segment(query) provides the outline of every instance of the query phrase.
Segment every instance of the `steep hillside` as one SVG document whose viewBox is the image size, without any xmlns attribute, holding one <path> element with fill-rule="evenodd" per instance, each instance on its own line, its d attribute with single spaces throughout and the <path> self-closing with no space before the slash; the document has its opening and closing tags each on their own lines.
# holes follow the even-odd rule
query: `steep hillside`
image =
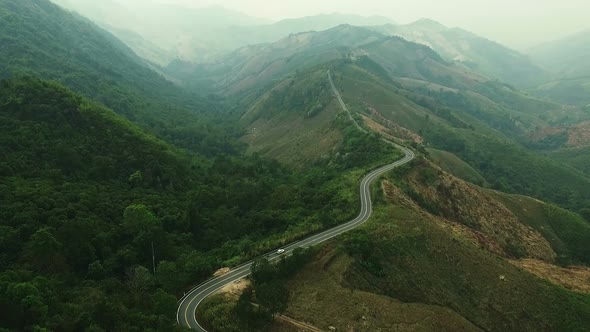
<svg viewBox="0 0 590 332">
<path fill-rule="evenodd" d="M 349 234 L 332 246 L 327 246 L 290 281 L 289 286 L 292 294 L 285 314 L 316 326 L 334 326 L 339 329 L 353 328 L 360 331 L 369 331 L 378 328 L 405 331 L 423 330 L 464 331 L 490 330 L 515 331 L 544 329 L 553 330 L 584 331 L 590 320 L 590 295 L 582 293 L 590 284 L 587 280 L 577 285 L 569 283 L 568 276 L 578 273 L 582 277 L 590 272 L 589 268 L 572 268 L 550 276 L 536 270 L 537 277 L 527 271 L 533 264 L 503 259 L 513 251 L 522 255 L 539 255 L 551 261 L 552 249 L 567 243 L 569 253 L 576 254 L 583 250 L 582 239 L 590 240 L 590 223 L 581 223 L 577 216 L 563 218 L 566 212 L 528 198 L 520 198 L 520 202 L 512 201 L 517 198 L 485 191 L 449 176 L 426 164 L 407 167 L 403 183 L 407 188 L 402 191 L 386 180 L 383 184 L 382 204 L 376 208 L 376 217 L 365 227 Z M 522 252 L 501 243 L 512 236 L 524 236 L 515 242 L 524 247 Z M 548 235 L 549 229 L 573 231 L 568 234 Z M 396 315 L 383 314 L 383 306 L 395 308 Z M 545 221 L 549 224 L 529 224 L 531 220 Z M 574 228 L 580 224 L 586 233 Z M 431 210 L 437 217 L 423 210 Z M 552 242 L 557 238 L 564 243 Z M 569 291 L 560 286 L 574 289 Z M 553 280 L 555 284 L 542 279 Z M 587 265 L 589 256 L 584 258 Z"/>
<path fill-rule="evenodd" d="M 452 153 L 470 165 L 496 189 L 535 196 L 577 210 L 589 201 L 590 194 L 586 189 L 590 179 L 573 169 L 527 149 L 533 133 L 551 123 L 563 123 L 570 115 L 583 113 L 552 103 L 529 97 L 506 85 L 492 81 L 445 61 L 428 47 L 406 41 L 398 37 L 382 37 L 365 29 L 348 26 L 342 26 L 328 31 L 291 36 L 275 44 L 244 50 L 248 61 L 240 62 L 236 60 L 232 78 L 221 83 L 229 93 L 241 97 L 241 104 L 249 110 L 244 123 L 250 126 L 250 150 L 282 154 L 293 160 L 309 160 L 311 150 L 315 150 L 312 161 L 337 145 L 338 141 L 332 134 L 327 134 L 328 139 L 312 147 L 301 139 L 317 137 L 318 132 L 331 133 L 326 128 L 331 120 L 323 110 L 333 109 L 333 101 L 326 100 L 325 88 L 321 82 L 322 71 L 331 68 L 336 85 L 353 114 L 368 127 L 385 134 Z M 314 79 L 306 83 L 306 67 L 317 72 Z M 314 119 L 305 119 L 306 113 L 317 106 L 315 113 L 322 115 Z M 302 153 L 287 153 L 301 148 L 295 142 L 303 143 Z M 251 124 L 260 118 L 260 114 L 265 114 L 261 123 Z M 282 129 L 272 131 L 269 126 Z"/>
<path fill-rule="evenodd" d="M 248 143 L 250 152 L 258 152 L 286 163 L 301 167 L 325 158 L 329 158 L 343 142 L 344 136 L 334 122 L 340 110 L 340 106 L 332 97 L 332 92 L 326 77 L 325 71 L 319 70 L 292 78 L 281 83 L 260 98 L 242 117 L 242 121 L 249 129 L 244 141 Z"/>
<path fill-rule="evenodd" d="M 571 166 L 586 174 L 590 174 L 590 122 L 585 121 L 571 126 L 550 127 L 541 129 L 536 132 L 531 134 L 531 141 L 530 146 L 543 152 L 553 159 L 560 162 Z"/>
<path fill-rule="evenodd" d="M 179 58 L 191 61 L 203 61 L 209 59 L 224 50 L 228 51 L 247 44 L 239 44 L 233 47 L 237 40 L 230 33 L 225 33 L 228 27 L 237 25 L 242 27 L 269 23 L 267 20 L 251 17 L 242 13 L 217 6 L 211 6 L 199 8 L 188 5 L 135 0 L 118 1 L 66 0 L 53 0 L 59 5 L 79 13 L 101 25 L 112 27 L 112 32 L 119 38 L 123 40 L 139 54 L 146 54 L 144 45 L 137 43 L 137 36 L 150 41 L 158 48 L 171 55 L 171 58 L 163 58 L 147 53 L 149 59 L 165 67 L 173 58 Z"/>
<path fill-rule="evenodd" d="M 457 177 L 469 182 L 482 186 L 486 185 L 486 180 L 471 166 L 453 154 L 445 151 L 429 148 L 427 151 L 430 158 L 432 158 L 433 162 L 443 169 L 445 171 Z"/>
<path fill-rule="evenodd" d="M 557 230 L 576 226 L 578 215 L 563 219 L 565 212 L 529 198 L 510 196 L 482 189 L 452 177 L 425 161 L 392 175 L 393 181 L 400 184 L 404 189 L 389 181 L 383 181 L 381 189 L 374 193 L 378 200 L 373 218 L 364 226 L 315 250 L 308 263 L 288 274 L 279 274 L 272 279 L 286 286 L 288 294 L 282 316 L 321 329 L 368 331 L 518 331 L 551 330 L 585 331 L 590 321 L 590 282 L 583 277 L 590 274 L 589 267 L 561 267 L 551 264 L 555 258 L 554 248 L 561 250 L 565 242 L 573 252 L 583 243 L 572 237 L 547 233 L 550 224 Z M 231 331 L 251 331 L 254 322 L 260 324 L 260 318 L 245 310 L 243 301 L 253 295 L 247 291 L 241 297 L 228 304 L 218 301 L 207 304 L 209 312 L 224 312 L 233 317 Z M 271 331 L 291 331 L 278 324 L 268 325 Z M 522 257 L 532 256 L 538 259 L 508 259 L 516 254 Z M 547 224 L 528 224 L 538 218 Z M 290 267 L 287 259 L 278 269 Z M 582 236 L 589 241 L 590 232 Z M 564 243 L 553 242 L 556 237 Z"/>
<path fill-rule="evenodd" d="M 19 81 L 2 81 L 1 89 L 2 111 L 3 152 L 2 175 L 7 176 L 17 175 L 24 178 L 39 178 L 51 177 L 57 180 L 72 179 L 93 179 L 97 181 L 126 182 L 134 173 L 146 175 L 135 179 L 149 186 L 160 186 L 164 188 L 183 186 L 183 182 L 189 171 L 188 159 L 183 161 L 182 155 L 176 152 L 168 145 L 141 130 L 110 111 L 88 101 L 56 84 L 43 82 L 32 79 Z"/>
<path fill-rule="evenodd" d="M 524 196 L 514 196 L 495 191 L 485 190 L 451 176 L 424 160 L 419 160 L 404 170 L 396 172 L 397 185 L 418 205 L 432 214 L 467 227 L 472 235 L 483 248 L 500 255 L 510 258 L 529 258 L 554 263 L 558 261 L 563 264 L 573 263 L 590 265 L 590 252 L 584 243 L 590 239 L 590 224 L 574 213 L 541 202 Z"/>
<path fill-rule="evenodd" d="M 266 89 L 298 71 L 304 71 L 309 68 L 343 58 L 351 48 L 363 45 L 385 38 L 383 35 L 369 30 L 346 25 L 341 25 L 332 29 L 320 32 L 307 32 L 291 35 L 271 44 L 246 47 L 230 54 L 222 59 L 219 63 L 200 67 L 192 76 L 209 76 L 216 84 L 216 88 L 220 89 L 231 95 L 246 94 L 250 91 L 262 88 Z"/>
<path fill-rule="evenodd" d="M 531 86 L 540 82 L 546 77 L 546 73 L 532 62 L 528 57 L 504 46 L 459 28 L 449 28 L 439 23 L 427 19 L 423 19 L 407 25 L 387 25 L 370 28 L 383 33 L 398 36 L 410 41 L 429 46 L 447 60 L 455 62 L 493 79 L 498 79 L 519 86 Z"/>
<path fill-rule="evenodd" d="M 104 29 L 110 32 L 122 41 L 140 57 L 158 66 L 163 67 L 167 66 L 168 64 L 176 59 L 174 54 L 172 51 L 164 49 L 153 43 L 134 31 L 107 25 L 103 25 Z"/>
<path fill-rule="evenodd" d="M 190 154 L 173 147 L 113 112 L 57 84 L 33 79 L 0 81 L 0 174 L 0 329 L 23 330 L 42 329 L 72 331 L 91 329 L 122 331 L 176 330 L 174 315 L 177 298 L 193 284 L 205 279 L 221 266 L 231 266 L 284 244 L 353 217 L 358 200 L 357 184 L 367 165 L 397 158 L 396 152 L 381 145 L 377 138 L 361 136 L 344 143 L 340 151 L 347 156 L 335 156 L 319 167 L 306 167 L 304 172 L 295 172 L 258 156 L 253 157 L 218 155 L 213 159 Z"/>
<path fill-rule="evenodd" d="M 398 37 L 387 37 L 363 28 L 348 26 L 340 26 L 331 30 L 294 35 L 272 44 L 245 48 L 228 55 L 220 64 L 192 67 L 193 74 L 183 76 L 185 81 L 192 82 L 199 86 L 212 86 L 232 96 L 255 96 L 262 91 L 267 91 L 279 81 L 314 66 L 344 61 L 356 63 L 381 79 L 394 85 L 418 93 L 414 101 L 426 105 L 436 103 L 446 107 L 461 110 L 484 122 L 489 126 L 518 141 L 526 141 L 530 132 L 551 125 L 560 124 L 575 116 L 583 117 L 582 111 L 573 109 L 527 96 L 505 84 L 490 80 L 462 66 L 446 61 L 428 47 L 406 41 Z M 183 65 L 179 64 L 173 72 L 182 72 Z"/>
<path fill-rule="evenodd" d="M 383 80 L 357 63 L 353 65 L 345 64 L 335 71 L 335 81 L 349 107 L 355 113 L 368 115 L 387 128 L 391 123 L 420 135 L 426 145 L 453 153 L 473 167 L 498 190 L 527 194 L 576 209 L 581 208 L 590 197 L 586 188 L 590 180 L 581 173 L 526 149 L 488 126 L 485 117 L 482 121 L 476 114 L 466 114 L 459 109 L 444 107 L 436 98 L 429 98 L 414 91 L 401 89 L 393 83 Z"/>
<path fill-rule="evenodd" d="M 148 68 L 146 64 L 121 42 L 89 21 L 63 10 L 47 0 L 26 0 L 20 1 L 0 0 L 0 42 L 3 46 L 0 50 L 0 57 L 4 59 L 0 67 L 0 77 L 29 75 L 57 81 L 82 94 L 106 105 L 129 119 L 155 131 L 169 140 L 204 152 L 208 147 L 189 142 L 187 133 L 193 134 L 197 137 L 204 137 L 199 131 L 208 132 L 204 119 L 194 114 L 198 112 L 204 113 L 215 108 L 208 103 L 187 94 Z"/>
<path fill-rule="evenodd" d="M 0 198 L 2 205 L 0 216 L 0 295 L 0 329 L 27 330 L 43 328 L 69 331 L 101 328 L 107 330 L 174 329 L 173 310 L 177 285 L 162 286 L 163 280 L 152 276 L 150 248 L 153 242 L 158 261 L 176 261 L 180 268 L 177 282 L 183 285 L 191 274 L 179 257 L 186 254 L 192 246 L 186 235 L 191 227 L 191 219 L 181 217 L 191 204 L 190 189 L 205 184 L 193 171 L 197 169 L 205 171 L 209 167 L 202 158 L 194 160 L 112 112 L 56 84 L 29 79 L 0 82 L 0 154 Z"/>
</svg>

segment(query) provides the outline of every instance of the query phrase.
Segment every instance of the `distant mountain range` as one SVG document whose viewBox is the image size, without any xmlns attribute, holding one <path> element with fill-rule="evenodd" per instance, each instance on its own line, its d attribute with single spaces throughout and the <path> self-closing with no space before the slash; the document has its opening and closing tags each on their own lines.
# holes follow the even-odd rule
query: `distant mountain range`
<svg viewBox="0 0 590 332">
<path fill-rule="evenodd" d="M 138 53 L 155 63 L 166 65 L 175 58 L 193 62 L 207 62 L 225 53 L 246 45 L 273 42 L 290 34 L 313 30 L 325 30 L 345 23 L 359 26 L 393 24 L 390 19 L 378 16 L 364 17 L 357 15 L 329 14 L 292 19 L 287 19 L 274 23 L 267 20 L 256 18 L 218 6 L 207 7 L 198 9 L 133 0 L 123 3 L 111 0 L 102 1 L 82 0 L 52 0 L 57 4 L 86 16 L 99 24 L 125 42 Z"/>
<path fill-rule="evenodd" d="M 590 29 L 575 34 L 562 39 L 540 45 L 532 48 L 528 52 L 534 60 L 552 72 L 569 77 L 573 77 L 590 74 L 590 46 Z"/>
<path fill-rule="evenodd" d="M 395 35 L 411 41 L 429 46 L 441 55 L 445 60 L 454 62 L 489 78 L 501 80 L 520 87 L 537 86 L 549 80 L 550 76 L 527 56 L 502 45 L 459 28 L 450 28 L 429 19 L 422 19 L 408 25 L 398 25 L 390 19 L 380 16 L 365 17 L 357 15 L 327 14 L 283 20 L 273 23 L 220 7 L 186 8 L 176 5 L 167 5 L 152 3 L 138 3 L 133 1 L 122 3 L 112 0 L 98 2 L 87 0 L 53 0 L 60 5 L 79 12 L 97 22 L 132 48 L 137 54 L 158 65 L 165 66 L 176 60 L 197 63 L 216 62 L 228 53 L 244 46 L 275 42 L 291 34 L 313 31 L 322 31 L 343 24 L 369 27 L 373 30 L 386 35 Z"/>
<path fill-rule="evenodd" d="M 423 142 L 435 148 L 451 152 L 470 164 L 498 189 L 523 193 L 557 202 L 562 199 L 556 193 L 565 189 L 562 182 L 537 181 L 550 178 L 557 172 L 573 186 L 579 181 L 590 184 L 590 180 L 583 175 L 523 149 L 537 129 L 561 124 L 570 118 L 588 119 L 584 111 L 533 98 L 508 85 L 475 72 L 460 63 L 446 60 L 429 47 L 394 36 L 387 36 L 369 29 L 346 24 L 325 31 L 294 34 L 270 44 L 242 48 L 223 58 L 219 63 L 209 65 L 175 64 L 175 72 L 184 74 L 195 85 L 201 84 L 197 91 L 202 91 L 206 88 L 238 101 L 239 109 L 248 109 L 241 121 L 250 130 L 246 138 L 251 151 L 297 165 L 320 158 L 334 149 L 343 133 L 333 123 L 336 112 L 326 80 L 327 69 L 331 70 L 345 100 L 359 121 L 400 139 Z M 575 195 L 588 196 L 581 186 Z M 538 165 L 534 171 L 524 165 Z M 556 190 L 547 191 L 550 186 Z"/>
<path fill-rule="evenodd" d="M 586 30 L 559 40 L 534 47 L 529 52 L 533 60 L 545 67 L 551 72 L 553 79 L 537 88 L 537 93 L 554 99 L 560 102 L 567 103 L 588 105 L 590 102 L 590 30 Z"/>
<path fill-rule="evenodd" d="M 437 22 L 427 19 L 422 19 L 408 25 L 386 25 L 372 28 L 386 34 L 399 36 L 411 41 L 429 46 L 447 60 L 455 62 L 489 77 L 494 78 L 520 86 L 530 86 L 543 80 L 547 76 L 541 68 L 533 63 L 529 57 L 509 48 L 460 28 L 449 28 Z"/>
</svg>

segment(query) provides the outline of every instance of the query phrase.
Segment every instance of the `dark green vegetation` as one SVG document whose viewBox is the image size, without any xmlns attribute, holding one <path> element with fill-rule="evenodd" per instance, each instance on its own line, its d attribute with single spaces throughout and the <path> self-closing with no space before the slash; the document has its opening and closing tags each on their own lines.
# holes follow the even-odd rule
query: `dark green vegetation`
<svg viewBox="0 0 590 332">
<path fill-rule="evenodd" d="M 2 231 L 0 265 L 3 272 L 0 280 L 2 325 L 7 328 L 22 329 L 40 326 L 58 330 L 79 330 L 95 325 L 106 330 L 169 330 L 174 324 L 175 298 L 185 287 L 208 276 L 218 267 L 238 262 L 308 233 L 350 218 L 357 200 L 356 193 L 344 194 L 342 186 L 353 188 L 344 178 L 352 165 L 332 163 L 331 169 L 314 169 L 302 174 L 293 173 L 277 164 L 257 157 L 246 158 L 220 155 L 210 160 L 175 149 L 107 109 L 91 102 L 54 83 L 27 79 L 1 82 L 0 89 L 2 134 L 0 138 L 3 159 L 0 165 L 2 210 L 0 216 Z M 364 151 L 362 139 L 344 146 Z M 152 273 L 152 243 L 156 257 L 156 274 Z M 356 185 L 356 175 L 350 180 Z"/>
<path fill-rule="evenodd" d="M 227 153 L 233 150 L 226 133 L 232 129 L 218 126 L 219 120 L 211 119 L 219 107 L 198 97 L 191 96 L 148 68 L 146 63 L 121 42 L 89 21 L 64 11 L 47 0 L 26 0 L 20 1 L 0 0 L 0 56 L 3 60 L 0 66 L 0 78 L 28 75 L 57 81 L 77 92 L 105 105 L 134 122 L 153 131 L 174 144 L 210 155 L 221 152 Z M 228 140 L 225 144 L 213 144 L 212 137 L 217 141 Z M 220 112 L 217 116 L 229 116 Z"/>
<path fill-rule="evenodd" d="M 274 45 L 248 50 L 232 57 L 240 75 L 233 75 L 235 68 L 227 73 L 232 79 L 220 79 L 220 88 L 229 94 L 246 95 L 243 102 L 253 106 L 249 113 L 264 114 L 276 128 L 277 119 L 284 118 L 292 104 L 281 93 L 302 97 L 318 95 L 318 107 L 325 106 L 321 114 L 330 109 L 331 103 L 322 103 L 321 84 L 316 85 L 317 77 L 306 82 L 315 88 L 315 94 L 306 94 L 305 87 L 285 85 L 300 82 L 302 75 L 302 66 L 314 66 L 324 62 L 323 70 L 332 69 L 338 87 L 353 111 L 377 119 L 372 109 L 385 119 L 422 136 L 429 146 L 452 153 L 473 167 L 495 189 L 538 197 L 577 210 L 586 205 L 590 198 L 587 188 L 590 184 L 590 179 L 576 170 L 529 150 L 529 134 L 540 128 L 561 123 L 574 113 L 584 111 L 564 109 L 559 105 L 529 97 L 502 83 L 487 80 L 447 62 L 431 50 L 423 46 L 411 43 L 397 37 L 386 37 L 376 33 L 349 26 L 341 26 L 324 32 L 303 34 L 289 37 Z M 248 115 L 247 120 L 251 128 L 259 128 L 261 123 L 250 123 L 259 118 Z M 272 81 L 283 77 L 287 80 L 268 88 Z M 256 100 L 257 90 L 271 91 Z M 215 77 L 226 77 L 220 68 Z M 306 109 L 314 105 L 311 99 Z"/>
<path fill-rule="evenodd" d="M 567 148 L 555 150 L 550 152 L 549 156 L 556 160 L 562 160 L 566 163 L 584 173 L 585 174 L 590 176 L 590 147 L 582 147 L 578 148 Z"/>
<path fill-rule="evenodd" d="M 275 44 L 249 47 L 228 55 L 222 64 L 203 66 L 177 63 L 171 72 L 182 73 L 189 88 L 205 86 L 220 95 L 205 97 L 187 93 L 155 72 L 121 42 L 83 18 L 64 12 L 46 0 L 0 1 L 0 169 L 0 328 L 19 330 L 49 329 L 63 331 L 96 330 L 120 331 L 173 330 L 176 299 L 192 285 L 207 278 L 216 268 L 233 265 L 311 233 L 352 218 L 358 203 L 358 181 L 368 169 L 400 156 L 381 142 L 377 132 L 411 142 L 420 152 L 435 147 L 433 158 L 468 180 L 510 192 L 532 195 L 588 215 L 590 181 L 580 158 L 569 168 L 532 150 L 564 145 L 564 137 L 552 136 L 535 146 L 527 140 L 537 129 L 584 119 L 585 111 L 527 97 L 508 85 L 486 79 L 424 46 L 347 25 L 323 32 L 292 35 Z M 346 279 L 367 289 L 362 280 L 372 281 L 374 293 L 422 303 L 451 308 L 477 326 L 491 330 L 514 329 L 519 319 L 527 322 L 523 329 L 574 330 L 588 322 L 588 299 L 537 280 L 523 285 L 532 276 L 420 219 L 425 215 L 402 208 L 389 212 L 380 207 L 381 222 L 350 236 L 343 247 L 356 261 Z M 289 296 L 284 283 L 295 270 L 288 261 L 275 268 L 260 261 L 254 274 L 254 290 L 245 293 L 235 310 L 220 303 L 203 313 L 215 327 L 240 329 L 229 320 L 237 316 L 248 330 L 264 329 L 271 315 L 283 312 Z M 577 215 L 547 204 L 520 211 L 514 202 L 513 212 L 551 244 L 538 250 L 551 262 L 558 254 L 560 263 L 588 263 L 587 222 Z M 356 121 L 373 133 L 365 135 L 355 128 L 334 98 L 326 76 L 329 69 Z M 425 197 L 417 200 L 423 210 L 435 213 L 445 210 L 446 201 Z M 515 258 L 531 253 L 512 241 L 499 246 Z M 395 225 L 384 222 L 386 213 L 398 214 Z M 498 274 L 508 275 L 508 283 L 497 283 Z M 472 326 L 455 315 L 457 326 Z M 436 180 L 434 173 L 426 171 L 422 178 Z M 469 215 L 460 221 L 473 222 L 479 216 Z M 248 301 L 256 300 L 262 307 L 252 308 Z M 503 197 L 509 206 L 514 197 Z M 512 300 L 522 297 L 521 307 Z M 264 158 L 274 157 L 287 165 Z"/>
<path fill-rule="evenodd" d="M 422 88 L 417 89 L 408 86 L 403 90 L 391 83 L 384 81 L 370 71 L 355 64 L 344 64 L 335 68 L 336 84 L 342 88 L 345 101 L 354 107 L 355 111 L 368 114 L 367 105 L 376 110 L 386 119 L 421 135 L 425 140 L 427 146 L 450 152 L 469 164 L 490 183 L 492 188 L 507 192 L 524 194 L 553 202 L 576 211 L 587 205 L 590 199 L 590 179 L 580 172 L 542 155 L 529 150 L 517 142 L 518 131 L 512 131 L 513 139 L 490 128 L 489 121 L 475 113 L 471 113 L 463 107 L 449 105 L 444 98 L 438 98 L 445 92 L 424 93 Z M 445 94 L 455 95 L 454 91 Z M 464 97 L 467 94 L 456 92 Z"/>
<path fill-rule="evenodd" d="M 395 206 L 378 208 L 378 217 L 365 229 L 355 231 L 344 241 L 343 250 L 356 259 L 346 273 L 345 286 L 387 296 L 408 303 L 419 303 L 442 306 L 450 308 L 483 330 L 496 331 L 528 331 L 551 330 L 585 331 L 590 321 L 590 296 L 573 293 L 535 277 L 484 251 L 479 249 L 426 220 L 418 214 L 401 206 Z M 505 281 L 499 279 L 501 275 L 505 277 Z"/>
</svg>

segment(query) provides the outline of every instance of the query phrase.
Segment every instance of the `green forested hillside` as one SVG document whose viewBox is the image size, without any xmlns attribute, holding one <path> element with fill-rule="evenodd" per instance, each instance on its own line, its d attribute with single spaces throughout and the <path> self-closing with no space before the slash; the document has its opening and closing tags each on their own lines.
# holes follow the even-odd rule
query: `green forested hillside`
<svg viewBox="0 0 590 332">
<path fill-rule="evenodd" d="M 152 130 L 169 141 L 204 153 L 227 152 L 232 148 L 226 142 L 218 145 L 205 143 L 206 138 L 215 135 L 222 142 L 227 135 L 204 116 L 195 116 L 196 112 L 214 114 L 218 107 L 214 104 L 189 95 L 153 71 L 125 45 L 86 19 L 65 11 L 47 0 L 26 0 L 20 1 L 0 0 L 0 56 L 3 60 L 0 65 L 0 77 L 9 77 L 27 75 L 58 81 L 73 90 L 106 105 L 116 112 L 141 125 Z"/>
<path fill-rule="evenodd" d="M 430 49 L 395 37 L 377 39 L 371 42 L 361 28 L 339 27 L 312 37 L 307 35 L 300 44 L 292 37 L 278 44 L 289 48 L 273 52 L 278 43 L 268 46 L 251 59 L 273 59 L 273 63 L 264 69 L 248 65 L 241 68 L 241 74 L 250 78 L 229 82 L 230 90 L 237 86 L 251 92 L 242 102 L 252 108 L 245 116 L 253 133 L 246 139 L 254 151 L 286 153 L 291 159 L 308 156 L 308 149 L 299 148 L 299 154 L 291 151 L 284 141 L 293 146 L 305 142 L 296 137 L 314 137 L 319 122 L 333 121 L 336 115 L 328 116 L 333 110 L 331 100 L 324 100 L 326 91 L 322 86 L 322 71 L 331 68 L 337 86 L 353 113 L 364 115 L 387 127 L 393 124 L 423 138 L 426 145 L 453 153 L 474 168 L 495 189 L 537 197 L 577 211 L 590 201 L 590 178 L 575 169 L 526 148 L 531 132 L 549 125 L 549 120 L 556 125 L 568 117 L 569 111 L 554 103 L 532 98 L 505 84 L 484 79 L 474 73 L 462 70 L 446 62 Z M 340 47 L 338 51 L 314 53 L 315 40 L 331 40 L 340 34 L 346 36 L 354 45 L 347 50 Z M 314 112 L 323 116 L 310 120 L 310 125 L 297 127 L 287 111 L 298 102 L 301 110 L 317 106 Z M 322 128 L 326 139 L 315 145 L 318 151 L 326 151 L 337 144 L 338 139 L 329 140 L 331 130 Z M 318 70 L 314 80 L 305 81 L 307 71 Z M 286 102 L 285 96 L 301 96 L 292 103 Z M 250 98 L 269 87 L 269 91 L 257 99 Z M 265 115 L 262 119 L 252 118 L 253 113 Z M 265 83 L 288 76 L 276 84 Z M 262 60 L 252 62 L 262 65 Z M 265 57 L 270 52 L 274 57 Z M 323 65 L 313 64 L 322 61 Z M 377 36 L 369 34 L 370 39 Z M 299 66 L 291 67 L 296 62 Z"/>
<path fill-rule="evenodd" d="M 460 108 L 448 108 L 444 99 L 433 98 L 419 89 L 400 89 L 395 83 L 387 82 L 360 64 L 345 64 L 335 67 L 335 82 L 342 91 L 343 97 L 354 112 L 369 115 L 374 111 L 384 118 L 381 122 L 389 121 L 421 135 L 426 145 L 455 154 L 474 168 L 496 189 L 513 193 L 520 193 L 546 200 L 577 210 L 588 204 L 590 193 L 587 189 L 590 185 L 590 179 L 576 170 L 551 159 L 526 149 L 513 140 L 488 126 L 486 120 L 465 112 Z"/>
<path fill-rule="evenodd" d="M 309 233 L 351 218 L 358 199 L 355 187 L 363 171 L 356 168 L 384 156 L 363 154 L 364 159 L 341 159 L 297 173 L 259 157 L 234 157 L 222 154 L 209 159 L 181 151 L 149 134 L 113 112 L 57 84 L 33 79 L 0 81 L 0 203 L 0 327 L 18 330 L 31 329 L 36 326 L 63 331 L 78 331 L 94 326 L 111 331 L 172 330 L 175 324 L 174 315 L 176 299 L 188 287 L 210 275 L 217 268 L 234 264 Z M 371 140 L 357 138 L 343 146 L 344 151 L 372 151 L 361 144 L 374 144 Z M 152 243 L 156 272 L 152 271 Z"/>
<path fill-rule="evenodd" d="M 19 330 L 30 329 L 36 325 L 54 330 L 73 331 L 96 325 L 105 330 L 121 330 L 172 329 L 175 294 L 194 278 L 206 274 L 223 260 L 222 255 L 207 255 L 196 252 L 197 247 L 209 248 L 222 238 L 199 241 L 202 235 L 189 233 L 207 222 L 188 213 L 196 207 L 198 189 L 222 190 L 225 186 L 216 180 L 222 170 L 200 158 L 193 159 L 143 131 L 114 113 L 83 98 L 56 84 L 30 79 L 0 82 L 0 147 L 2 158 L 0 169 L 0 199 L 2 207 L 0 214 L 0 259 L 1 327 Z M 151 275 L 151 246 L 153 242 L 159 269 L 165 272 L 168 281 Z M 228 158 L 224 163 L 238 175 L 253 167 L 255 163 L 236 164 Z M 227 220 L 238 211 L 216 216 L 211 213 L 201 213 L 218 226 L 218 220 Z M 243 176 L 254 187 L 267 188 L 256 175 Z M 267 181 L 272 181 L 274 169 L 261 165 Z M 226 198 L 233 200 L 227 212 L 238 202 L 228 191 Z M 239 218 L 248 219 L 245 209 Z M 227 178 L 235 187 L 240 184 Z M 212 233 L 215 227 L 208 227 Z"/>
<path fill-rule="evenodd" d="M 204 82 L 231 96 L 248 97 L 273 89 L 279 82 L 321 65 L 328 66 L 336 62 L 348 61 L 362 67 L 395 87 L 415 91 L 418 95 L 417 100 L 428 102 L 427 99 L 434 99 L 440 104 L 469 114 L 491 127 L 520 142 L 526 141 L 530 132 L 550 125 L 559 125 L 582 110 L 565 109 L 562 105 L 530 97 L 507 84 L 492 80 L 453 62 L 445 60 L 430 48 L 395 36 L 388 37 L 364 28 L 349 26 L 341 26 L 325 31 L 304 33 L 287 37 L 276 43 L 241 49 L 225 57 L 221 63 L 201 66 L 185 66 L 178 64 L 172 67 L 175 73 L 184 72 L 182 77 L 189 82 L 199 81 Z"/>
</svg>

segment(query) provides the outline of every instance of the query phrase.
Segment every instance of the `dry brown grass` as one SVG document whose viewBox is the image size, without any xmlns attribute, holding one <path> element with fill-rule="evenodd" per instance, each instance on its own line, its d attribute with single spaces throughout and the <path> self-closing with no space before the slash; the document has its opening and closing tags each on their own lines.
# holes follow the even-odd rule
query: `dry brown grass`
<svg viewBox="0 0 590 332">
<path fill-rule="evenodd" d="M 216 272 L 214 272 L 213 276 L 216 277 L 222 276 L 230 272 L 230 268 L 229 267 L 219 268 Z"/>
<path fill-rule="evenodd" d="M 500 256 L 505 256 L 507 255 L 499 244 L 492 238 L 482 233 L 457 222 L 438 217 L 426 212 L 421 208 L 410 198 L 397 187 L 389 181 L 383 181 L 382 188 L 385 195 L 390 202 L 409 208 L 422 215 L 422 217 L 435 223 L 447 230 L 457 237 L 469 242 L 478 247 Z"/>
<path fill-rule="evenodd" d="M 519 247 L 523 256 L 550 262 L 554 262 L 557 256 L 548 241 L 538 232 L 531 227 L 522 223 L 515 214 L 491 194 L 481 188 L 459 179 L 443 171 L 432 163 L 424 161 L 424 164 L 411 170 L 405 178 L 410 187 L 415 191 L 429 204 L 439 210 L 438 215 L 448 220 L 462 224 L 473 230 L 477 236 L 484 240 L 493 241 L 507 253 L 513 253 L 515 245 Z M 425 178 L 425 173 L 431 174 Z"/>
<path fill-rule="evenodd" d="M 590 145 L 590 122 L 585 122 L 570 128 L 569 133 L 568 147 L 581 147 Z"/>
<path fill-rule="evenodd" d="M 568 147 L 573 148 L 589 146 L 590 144 L 590 122 L 584 122 L 574 126 L 566 127 L 550 127 L 544 128 L 531 134 L 531 139 L 535 141 L 539 141 L 550 136 L 566 133 L 568 137 L 566 145 Z"/>
<path fill-rule="evenodd" d="M 288 317 L 293 317 L 301 321 L 306 321 L 323 330 L 328 330 L 328 326 L 334 326 L 339 331 L 472 331 L 480 330 L 458 314 L 449 309 L 437 306 L 413 303 L 403 303 L 389 297 L 356 290 L 343 286 L 343 281 L 351 262 L 351 258 L 343 254 L 337 254 L 336 250 L 328 246 L 317 257 L 314 261 L 296 275 L 289 288 L 293 290 L 287 313 Z"/>
<path fill-rule="evenodd" d="M 587 267 L 575 266 L 565 268 L 553 265 L 542 261 L 531 259 L 523 259 L 521 260 L 510 260 L 511 263 L 537 276 L 574 291 L 590 294 L 590 268 Z"/>
</svg>

